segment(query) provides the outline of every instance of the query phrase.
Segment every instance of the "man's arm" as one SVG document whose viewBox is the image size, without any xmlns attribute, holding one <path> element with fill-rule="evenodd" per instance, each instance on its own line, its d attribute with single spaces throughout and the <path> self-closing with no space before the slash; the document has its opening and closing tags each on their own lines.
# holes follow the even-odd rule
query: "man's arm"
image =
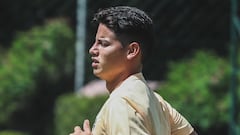
<svg viewBox="0 0 240 135">
<path fill-rule="evenodd" d="M 194 130 L 190 123 L 174 108 L 158 94 L 156 92 L 155 95 L 157 98 L 160 104 L 162 104 L 169 114 L 169 118 L 171 127 L 171 134 L 182 134 L 197 135 L 197 134 Z"/>
<path fill-rule="evenodd" d="M 196 131 L 194 131 L 189 135 L 198 135 Z"/>
</svg>

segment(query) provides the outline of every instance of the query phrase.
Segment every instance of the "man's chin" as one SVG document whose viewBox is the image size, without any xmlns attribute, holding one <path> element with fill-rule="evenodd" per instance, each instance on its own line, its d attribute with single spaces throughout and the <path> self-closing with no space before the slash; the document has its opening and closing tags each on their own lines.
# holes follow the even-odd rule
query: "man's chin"
<svg viewBox="0 0 240 135">
<path fill-rule="evenodd" d="M 100 72 L 96 70 L 93 70 L 93 74 L 97 77 L 100 77 Z"/>
</svg>

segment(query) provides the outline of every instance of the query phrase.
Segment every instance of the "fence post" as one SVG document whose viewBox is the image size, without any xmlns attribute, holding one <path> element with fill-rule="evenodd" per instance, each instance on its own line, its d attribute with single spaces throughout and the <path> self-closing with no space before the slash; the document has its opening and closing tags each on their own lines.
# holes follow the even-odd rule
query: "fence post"
<svg viewBox="0 0 240 135">
<path fill-rule="evenodd" d="M 238 48 L 237 46 L 238 42 L 238 38 L 240 30 L 240 25 L 239 20 L 237 16 L 237 11 L 238 5 L 237 0 L 231 0 L 231 4 L 230 27 L 230 48 L 231 70 L 231 74 L 230 93 L 231 99 L 230 118 L 230 124 L 229 131 L 230 135 L 237 135 L 237 129 L 236 125 L 237 121 L 237 98 L 238 78 L 237 74 L 238 70 Z"/>
</svg>

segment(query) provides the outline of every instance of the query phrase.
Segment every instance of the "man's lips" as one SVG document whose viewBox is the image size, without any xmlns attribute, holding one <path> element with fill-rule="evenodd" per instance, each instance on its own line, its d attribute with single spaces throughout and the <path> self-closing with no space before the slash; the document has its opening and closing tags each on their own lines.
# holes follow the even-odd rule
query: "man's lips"
<svg viewBox="0 0 240 135">
<path fill-rule="evenodd" d="M 92 67 L 95 68 L 97 67 L 99 62 L 96 58 L 92 58 Z"/>
</svg>

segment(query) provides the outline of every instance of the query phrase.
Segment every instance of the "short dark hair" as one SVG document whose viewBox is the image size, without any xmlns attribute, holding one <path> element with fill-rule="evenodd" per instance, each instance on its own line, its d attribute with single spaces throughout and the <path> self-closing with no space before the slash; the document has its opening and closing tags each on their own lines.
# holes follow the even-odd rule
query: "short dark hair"
<svg viewBox="0 0 240 135">
<path fill-rule="evenodd" d="M 113 7 L 102 9 L 101 9 L 94 15 L 93 22 L 97 23 L 101 23 L 105 25 L 115 33 L 118 39 L 122 44 L 124 46 L 126 46 L 132 42 L 138 42 L 140 45 L 141 49 L 143 53 L 143 60 L 149 55 L 151 51 L 154 44 L 153 23 L 152 19 L 143 11 L 139 9 L 134 7 L 124 6 L 116 6 L 118 7 Z"/>
</svg>

